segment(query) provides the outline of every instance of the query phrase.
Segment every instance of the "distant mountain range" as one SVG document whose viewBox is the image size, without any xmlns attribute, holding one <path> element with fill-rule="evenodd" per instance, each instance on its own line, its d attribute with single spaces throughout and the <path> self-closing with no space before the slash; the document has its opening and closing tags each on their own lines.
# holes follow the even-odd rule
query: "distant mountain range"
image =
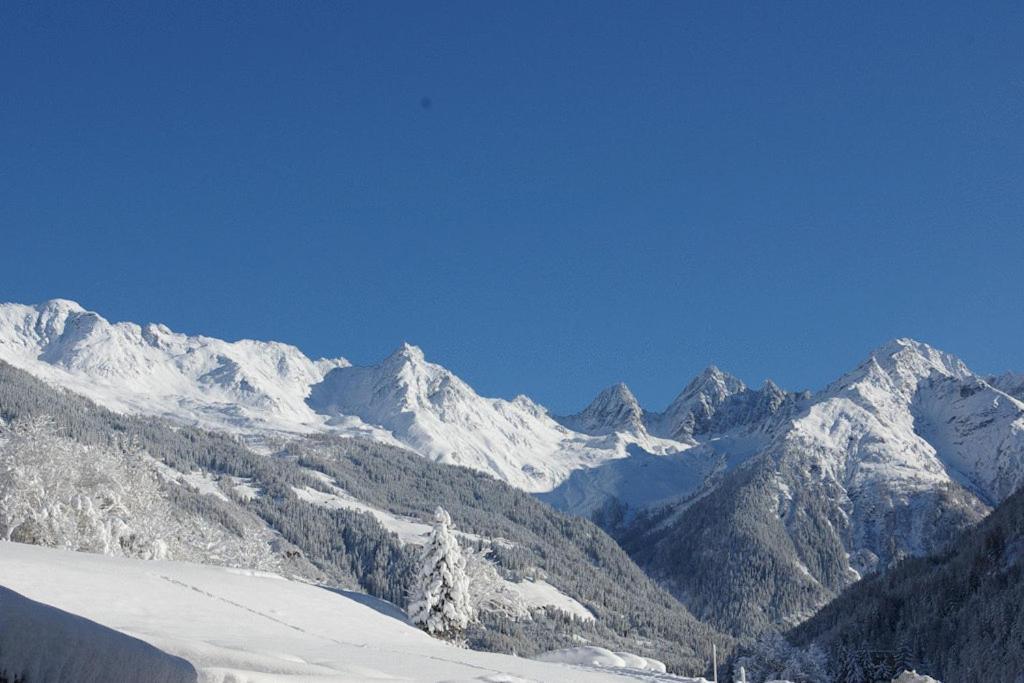
<svg viewBox="0 0 1024 683">
<path fill-rule="evenodd" d="M 592 435 L 568 429 L 524 395 L 510 401 L 482 397 L 447 369 L 426 361 L 420 348 L 405 344 L 375 367 L 354 367 L 344 358 L 311 360 L 291 345 L 245 340 L 234 342 L 176 333 L 159 324 L 112 323 L 71 301 L 58 299 L 37 305 L 0 304 L 0 359 L 53 383 L 80 393 L 113 410 L 163 416 L 183 423 L 230 431 L 257 440 L 275 435 L 322 432 L 364 437 L 409 448 L 436 461 L 472 467 L 528 491 L 545 491 L 557 485 L 574 470 L 626 455 L 628 446 L 636 444 L 650 453 L 669 453 L 687 445 L 633 431 Z"/>
<path fill-rule="evenodd" d="M 297 435 L 354 436 L 404 448 L 441 463 L 467 466 L 530 492 L 565 512 L 597 519 L 646 570 L 700 616 L 725 631 L 747 634 L 804 620 L 858 577 L 938 548 L 1019 488 L 1024 477 L 1024 375 L 979 376 L 957 358 L 914 340 L 898 339 L 873 350 L 862 363 L 818 392 L 788 392 L 769 381 L 756 390 L 713 366 L 690 381 L 665 411 L 645 411 L 625 384 L 609 387 L 577 415 L 556 416 L 523 395 L 510 401 L 482 397 L 449 370 L 427 361 L 419 348 L 405 344 L 375 367 L 355 367 L 342 358 L 311 360 L 293 346 L 273 342 L 229 341 L 179 334 L 157 324 L 112 323 L 68 300 L 55 300 L 38 305 L 0 304 L 0 358 L 49 383 L 80 393 L 115 411 L 160 416 L 178 423 L 228 431 L 263 451 Z"/>
</svg>

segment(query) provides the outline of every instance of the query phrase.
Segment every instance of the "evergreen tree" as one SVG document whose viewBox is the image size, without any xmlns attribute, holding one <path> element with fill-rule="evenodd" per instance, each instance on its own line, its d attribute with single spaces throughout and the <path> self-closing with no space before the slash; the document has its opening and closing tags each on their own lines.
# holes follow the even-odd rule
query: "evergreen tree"
<svg viewBox="0 0 1024 683">
<path fill-rule="evenodd" d="M 861 653 L 857 651 L 849 650 L 847 656 L 846 667 L 846 683 L 866 683 L 867 679 L 862 660 Z"/>
<path fill-rule="evenodd" d="M 451 518 L 443 508 L 438 507 L 435 512 L 434 524 L 430 538 L 422 551 L 417 584 L 408 612 L 412 621 L 429 633 L 448 639 L 456 639 L 462 634 L 470 622 L 473 612 L 469 597 L 469 582 L 466 572 L 465 560 L 455 536 L 451 529 Z"/>
<path fill-rule="evenodd" d="M 917 667 L 913 650 L 907 638 L 903 638 L 896 655 L 896 661 L 895 674 L 899 674 L 905 671 L 914 671 Z"/>
</svg>

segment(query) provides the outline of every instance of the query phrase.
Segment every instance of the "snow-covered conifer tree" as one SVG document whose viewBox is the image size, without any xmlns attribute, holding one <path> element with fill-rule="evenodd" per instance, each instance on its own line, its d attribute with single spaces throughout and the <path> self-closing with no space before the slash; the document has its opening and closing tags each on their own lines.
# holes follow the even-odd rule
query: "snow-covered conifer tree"
<svg viewBox="0 0 1024 683">
<path fill-rule="evenodd" d="M 457 540 L 451 529 L 451 518 L 443 508 L 438 507 L 435 512 L 434 526 L 429 539 L 422 551 L 418 581 L 410 602 L 408 612 L 413 622 L 429 633 L 449 639 L 456 639 L 465 629 L 473 616 L 473 608 L 470 601 L 469 582 L 465 567 L 465 561 Z"/>
<path fill-rule="evenodd" d="M 470 601 L 475 621 L 480 613 L 498 614 L 513 621 L 529 620 L 531 615 L 528 606 L 520 593 L 514 589 L 510 583 L 502 579 L 496 564 L 489 556 L 492 549 L 485 547 L 476 551 L 470 549 L 464 553 L 466 573 L 468 580 Z"/>
</svg>

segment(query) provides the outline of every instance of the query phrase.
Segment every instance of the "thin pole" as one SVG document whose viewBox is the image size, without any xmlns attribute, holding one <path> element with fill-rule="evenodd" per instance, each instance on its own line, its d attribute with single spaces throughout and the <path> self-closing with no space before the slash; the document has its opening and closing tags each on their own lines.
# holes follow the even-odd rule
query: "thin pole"
<svg viewBox="0 0 1024 683">
<path fill-rule="evenodd" d="M 713 642 L 713 677 L 714 683 L 718 683 L 717 666 L 717 646 Z"/>
</svg>

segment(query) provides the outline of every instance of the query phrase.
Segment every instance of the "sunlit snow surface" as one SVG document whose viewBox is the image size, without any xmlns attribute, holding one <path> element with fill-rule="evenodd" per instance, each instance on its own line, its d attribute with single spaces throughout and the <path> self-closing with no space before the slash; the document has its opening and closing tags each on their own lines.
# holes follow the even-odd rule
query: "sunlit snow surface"
<svg viewBox="0 0 1024 683">
<path fill-rule="evenodd" d="M 574 470 L 625 456 L 631 443 L 655 453 L 675 452 L 688 445 L 652 436 L 643 430 L 597 435 L 569 430 L 524 395 L 511 400 L 483 397 L 447 369 L 426 361 L 420 348 L 405 344 L 377 366 L 353 367 L 343 358 L 312 360 L 291 344 L 245 340 L 233 342 L 177 333 L 160 324 L 112 323 L 72 301 L 56 299 L 38 305 L 0 304 L 0 358 L 42 379 L 84 395 L 115 411 L 163 416 L 184 423 L 240 433 L 252 441 L 282 435 L 330 431 L 402 446 L 438 461 L 475 468 L 528 491 L 550 490 Z"/>
<path fill-rule="evenodd" d="M 192 664 L 199 673 L 199 682 L 230 683 L 396 681 L 536 681 L 565 682 L 660 681 L 681 680 L 655 671 L 612 670 L 537 661 L 458 648 L 432 638 L 407 624 L 393 605 L 359 594 L 340 593 L 262 573 L 166 561 L 143 561 L 56 550 L 20 544 L 0 543 L 0 584 L 28 598 L 84 618 L 136 638 Z M 26 660 L 25 647 L 36 647 L 39 665 L 45 668 L 50 648 L 88 647 L 94 638 L 73 638 L 54 643 L 43 628 L 36 639 L 20 636 L 19 662 Z M 113 649 L 93 648 L 86 654 L 101 665 L 105 656 L 123 656 L 132 649 L 130 643 Z M 0 644 L 19 626 L 0 616 Z M 43 675 L 40 681 L 77 681 L 72 671 L 64 677 Z M 0 669 L 7 662 L 0 653 Z M 167 662 L 152 656 L 148 661 Z"/>
</svg>

